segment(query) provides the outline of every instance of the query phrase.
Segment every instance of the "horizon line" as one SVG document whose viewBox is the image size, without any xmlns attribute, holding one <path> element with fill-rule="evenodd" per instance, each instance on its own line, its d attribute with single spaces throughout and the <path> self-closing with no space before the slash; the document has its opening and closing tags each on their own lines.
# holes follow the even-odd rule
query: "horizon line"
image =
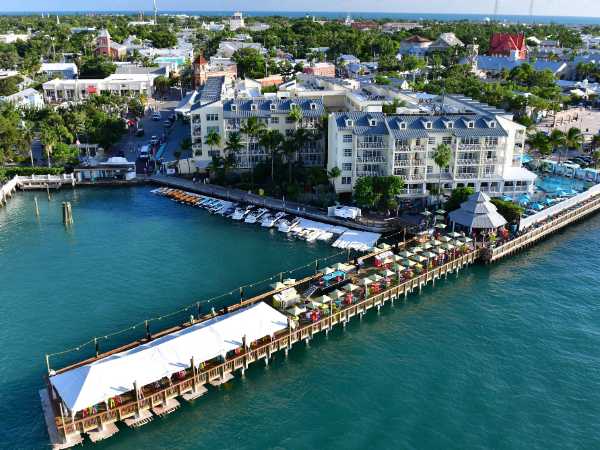
<svg viewBox="0 0 600 450">
<path fill-rule="evenodd" d="M 270 13 L 264 16 L 275 16 L 279 13 L 304 13 L 307 15 L 315 15 L 321 13 L 360 14 L 398 14 L 417 15 L 421 14 L 432 15 L 473 16 L 499 17 L 506 16 L 530 17 L 559 18 L 579 18 L 586 19 L 600 18 L 600 15 L 591 16 L 545 14 L 511 13 L 488 14 L 483 12 L 479 13 L 469 12 L 417 12 L 395 11 L 361 11 L 355 10 L 351 11 L 331 10 L 312 11 L 292 10 L 280 10 L 276 11 L 272 10 L 248 9 L 187 9 L 159 9 L 159 14 L 180 12 L 201 13 L 233 12 L 236 11 L 256 13 Z M 136 13 L 140 11 L 153 11 L 150 9 L 146 10 L 142 9 L 90 9 L 72 10 L 68 9 L 60 10 L 35 10 L 0 10 L 0 15 L 7 13 L 17 14 L 20 13 L 93 13 L 108 13 L 129 12 Z"/>
</svg>

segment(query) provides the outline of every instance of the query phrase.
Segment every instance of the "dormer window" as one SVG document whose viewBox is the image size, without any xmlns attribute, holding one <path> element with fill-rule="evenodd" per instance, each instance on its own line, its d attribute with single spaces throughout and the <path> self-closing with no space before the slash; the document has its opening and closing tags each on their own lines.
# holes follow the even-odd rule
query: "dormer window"
<svg viewBox="0 0 600 450">
<path fill-rule="evenodd" d="M 471 129 L 474 128 L 475 128 L 475 122 L 470 120 L 471 121 L 467 121 L 467 128 Z"/>
<path fill-rule="evenodd" d="M 372 118 L 370 119 L 369 120 L 369 126 L 373 127 L 377 125 L 377 120 Z"/>
<path fill-rule="evenodd" d="M 251 103 L 250 108 L 251 111 L 256 111 L 257 109 L 257 105 L 255 103 Z"/>
<path fill-rule="evenodd" d="M 235 104 L 231 104 L 231 110 L 232 112 L 236 112 L 237 110 L 237 105 Z"/>
<path fill-rule="evenodd" d="M 401 122 L 399 122 L 399 129 L 404 130 L 407 128 L 407 123 L 403 121 Z"/>
<path fill-rule="evenodd" d="M 488 124 L 487 122 L 489 128 L 496 128 L 497 124 L 495 120 L 490 120 L 492 121 L 488 121 Z"/>
<path fill-rule="evenodd" d="M 449 129 L 453 129 L 454 127 L 454 122 L 452 121 L 448 121 L 444 122 L 446 128 Z"/>
<path fill-rule="evenodd" d="M 310 109 L 312 110 L 316 110 L 317 105 L 314 103 L 310 103 Z"/>
<path fill-rule="evenodd" d="M 432 122 L 430 121 L 424 121 L 424 128 L 430 130 L 428 129 L 432 129 Z"/>
<path fill-rule="evenodd" d="M 346 119 L 345 122 L 346 127 L 353 127 L 354 123 L 352 119 Z"/>
<path fill-rule="evenodd" d="M 292 110 L 297 107 L 297 104 L 293 102 L 291 102 L 290 105 L 290 110 Z"/>
<path fill-rule="evenodd" d="M 270 103 L 270 110 L 272 111 L 276 110 L 276 104 L 274 103 Z"/>
</svg>

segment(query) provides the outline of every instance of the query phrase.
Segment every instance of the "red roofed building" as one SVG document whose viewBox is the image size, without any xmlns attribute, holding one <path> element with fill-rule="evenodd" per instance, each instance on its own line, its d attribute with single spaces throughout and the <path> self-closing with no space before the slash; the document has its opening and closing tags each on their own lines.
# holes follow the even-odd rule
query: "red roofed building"
<svg viewBox="0 0 600 450">
<path fill-rule="evenodd" d="M 489 54 L 493 56 L 509 56 L 516 60 L 523 60 L 527 58 L 527 49 L 525 41 L 525 37 L 523 33 L 516 34 L 500 33 L 494 33 L 491 38 Z"/>
</svg>

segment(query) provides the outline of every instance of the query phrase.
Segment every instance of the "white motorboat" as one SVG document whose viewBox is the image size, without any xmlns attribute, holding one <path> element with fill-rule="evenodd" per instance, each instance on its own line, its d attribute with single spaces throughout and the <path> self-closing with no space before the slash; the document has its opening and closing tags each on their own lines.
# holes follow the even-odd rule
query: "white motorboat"
<svg viewBox="0 0 600 450">
<path fill-rule="evenodd" d="M 241 220 L 248 214 L 249 210 L 246 208 L 237 207 L 231 217 L 231 219 L 239 221 L 240 220 Z"/>
<path fill-rule="evenodd" d="M 261 222 L 261 227 L 271 227 L 273 223 L 274 219 L 274 216 L 270 214 L 265 214 L 261 219 L 260 224 Z"/>
<path fill-rule="evenodd" d="M 294 230 L 299 222 L 300 218 L 293 218 L 289 219 L 281 219 L 278 226 L 278 231 L 285 232 L 283 233 L 288 233 Z"/>
<path fill-rule="evenodd" d="M 268 209 L 264 208 L 259 208 L 258 210 L 250 212 L 246 217 L 244 221 L 251 224 L 256 223 L 261 217 L 267 213 L 268 213 Z"/>
</svg>

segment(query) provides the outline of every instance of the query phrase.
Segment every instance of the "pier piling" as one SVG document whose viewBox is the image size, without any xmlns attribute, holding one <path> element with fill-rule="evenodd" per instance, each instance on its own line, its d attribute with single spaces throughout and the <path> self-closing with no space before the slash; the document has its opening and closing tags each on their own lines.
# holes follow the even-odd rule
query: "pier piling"
<svg viewBox="0 0 600 450">
<path fill-rule="evenodd" d="M 69 202 L 64 202 L 62 203 L 63 215 L 63 222 L 65 225 L 69 225 L 73 224 L 73 220 L 71 203 Z"/>
</svg>

